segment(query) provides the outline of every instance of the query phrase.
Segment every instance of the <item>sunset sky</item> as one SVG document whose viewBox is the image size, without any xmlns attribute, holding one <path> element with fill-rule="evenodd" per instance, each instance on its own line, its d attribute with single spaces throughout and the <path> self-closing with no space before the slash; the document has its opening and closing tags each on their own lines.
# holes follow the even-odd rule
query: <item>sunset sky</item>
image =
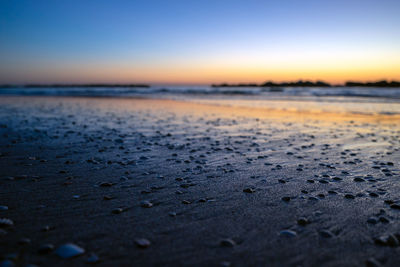
<svg viewBox="0 0 400 267">
<path fill-rule="evenodd" d="M 400 0 L 355 1 L 347 0 L 323 1 L 319 0 L 297 1 L 284 0 L 270 1 L 228 1 L 220 0 L 178 1 L 168 0 L 150 1 L 108 1 L 92 0 L 82 1 L 0 0 L 0 83 L 20 83 L 39 82 L 78 83 L 89 82 L 172 84 L 204 84 L 224 82 L 262 82 L 268 80 L 276 81 L 306 79 L 340 83 L 346 80 L 370 81 L 379 79 L 400 80 Z"/>
</svg>

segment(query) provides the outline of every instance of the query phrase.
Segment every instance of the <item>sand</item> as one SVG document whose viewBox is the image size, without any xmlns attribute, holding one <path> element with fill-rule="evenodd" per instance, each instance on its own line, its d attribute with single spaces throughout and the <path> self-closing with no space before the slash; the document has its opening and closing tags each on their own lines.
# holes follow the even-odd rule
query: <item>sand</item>
<svg viewBox="0 0 400 267">
<path fill-rule="evenodd" d="M 0 207 L 0 248 L 3 264 L 51 266 L 86 266 L 91 263 L 100 266 L 391 266 L 399 266 L 400 214 L 400 185 L 399 178 L 400 120 L 398 116 L 296 111 L 287 109 L 235 107 L 170 100 L 66 97 L 0 97 Z"/>
</svg>

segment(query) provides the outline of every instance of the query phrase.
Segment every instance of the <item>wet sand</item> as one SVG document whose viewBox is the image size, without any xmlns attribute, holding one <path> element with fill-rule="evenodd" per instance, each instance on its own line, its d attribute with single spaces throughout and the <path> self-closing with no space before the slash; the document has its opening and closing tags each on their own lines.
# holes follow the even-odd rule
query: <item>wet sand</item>
<svg viewBox="0 0 400 267">
<path fill-rule="evenodd" d="M 400 118 L 396 115 L 375 115 L 298 111 L 289 109 L 234 107 L 169 100 L 66 97 L 0 97 L 0 247 L 2 262 L 18 265 L 35 264 L 41 266 L 86 266 L 91 263 L 100 266 L 383 266 L 399 266 L 400 216 L 400 184 L 399 180 Z M 76 245 L 63 247 L 67 242 Z"/>
</svg>

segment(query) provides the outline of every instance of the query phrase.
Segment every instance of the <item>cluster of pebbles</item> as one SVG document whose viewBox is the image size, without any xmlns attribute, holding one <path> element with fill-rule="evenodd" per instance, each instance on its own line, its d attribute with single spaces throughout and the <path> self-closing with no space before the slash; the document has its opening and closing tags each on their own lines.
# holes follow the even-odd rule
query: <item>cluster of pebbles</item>
<svg viewBox="0 0 400 267">
<path fill-rule="evenodd" d="M 232 108 L 234 115 L 220 114 L 217 107 L 209 107 L 201 111 L 192 110 L 179 103 L 150 100 L 31 98 L 0 98 L 0 236 L 1 266 L 124 265 L 194 265 L 227 266 L 259 265 L 278 266 L 290 265 L 302 266 L 337 265 L 400 266 L 397 249 L 400 245 L 400 169 L 400 123 L 359 122 L 355 121 L 325 122 L 321 120 L 276 120 L 247 116 Z"/>
</svg>

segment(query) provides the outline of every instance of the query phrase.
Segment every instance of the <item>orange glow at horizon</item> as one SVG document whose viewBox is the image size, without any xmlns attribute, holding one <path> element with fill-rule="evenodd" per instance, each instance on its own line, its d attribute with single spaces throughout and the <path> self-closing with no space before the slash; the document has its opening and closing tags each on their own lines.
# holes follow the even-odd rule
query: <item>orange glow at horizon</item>
<svg viewBox="0 0 400 267">
<path fill-rule="evenodd" d="M 400 80 L 400 63 L 389 66 L 381 66 L 377 64 L 373 66 L 348 66 L 335 68 L 330 66 L 301 67 L 302 66 L 294 67 L 277 66 L 274 68 L 270 67 L 232 66 L 215 65 L 207 66 L 189 66 L 191 65 L 170 67 L 165 66 L 153 67 L 142 67 L 142 68 L 126 66 L 87 66 L 56 67 L 49 69 L 42 69 L 28 70 L 19 74 L 18 81 L 22 80 L 26 83 L 34 82 L 43 83 L 94 83 L 98 82 L 111 83 L 138 83 L 161 84 L 202 84 L 207 85 L 213 83 L 261 83 L 267 81 L 282 82 L 287 81 L 308 80 L 315 81 L 319 80 L 335 84 L 341 84 L 347 81 L 359 81 L 364 82 L 382 80 Z M 11 73 L 8 78 L 12 77 Z"/>
<path fill-rule="evenodd" d="M 356 53 L 348 51 L 340 53 L 322 51 L 312 52 L 306 51 L 293 51 L 289 54 L 279 53 L 273 54 L 269 51 L 265 52 L 259 51 L 252 53 L 244 51 L 229 51 L 224 54 L 211 54 L 194 56 L 188 59 L 184 57 L 162 58 L 153 61 L 148 59 L 139 61 L 129 57 L 125 60 L 80 62 L 44 62 L 34 65 L 27 64 L 8 71 L 0 72 L 0 81 L 5 80 L 28 83 L 136 83 L 159 84 L 202 84 L 207 85 L 213 83 L 261 83 L 267 81 L 282 82 L 287 81 L 308 80 L 315 81 L 319 80 L 335 84 L 342 84 L 346 81 L 358 81 L 362 82 L 382 80 L 400 80 L 400 53 L 394 52 L 376 52 L 367 56 L 365 51 Z"/>
</svg>

